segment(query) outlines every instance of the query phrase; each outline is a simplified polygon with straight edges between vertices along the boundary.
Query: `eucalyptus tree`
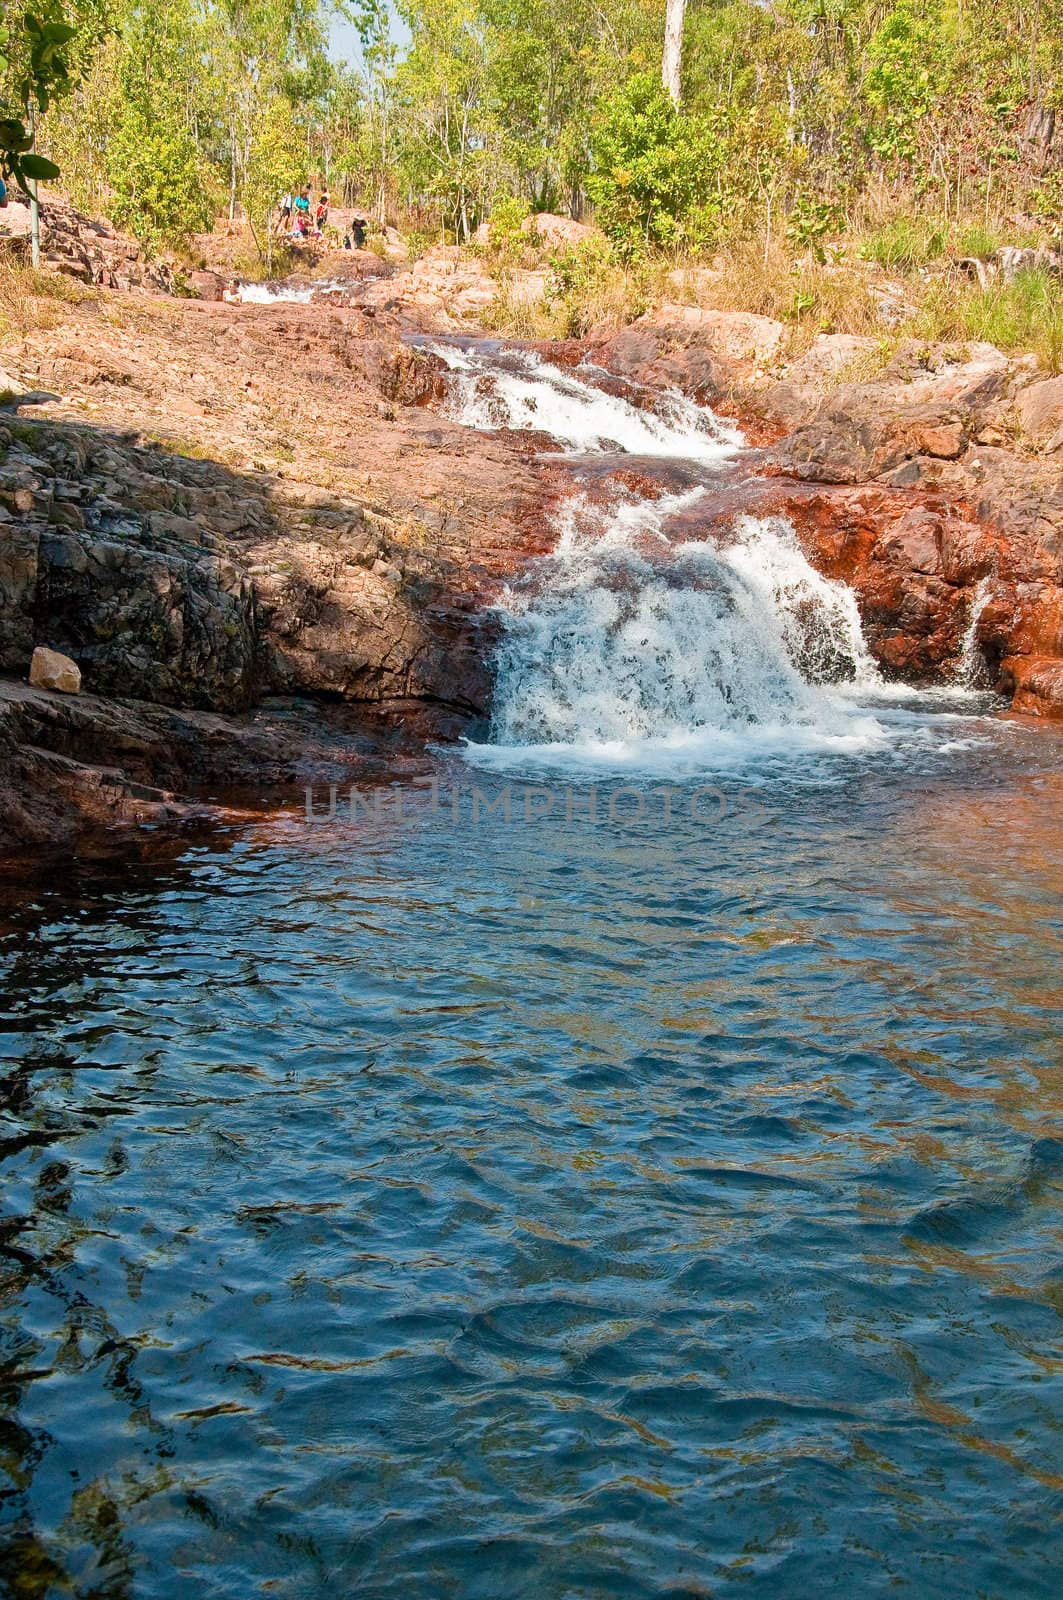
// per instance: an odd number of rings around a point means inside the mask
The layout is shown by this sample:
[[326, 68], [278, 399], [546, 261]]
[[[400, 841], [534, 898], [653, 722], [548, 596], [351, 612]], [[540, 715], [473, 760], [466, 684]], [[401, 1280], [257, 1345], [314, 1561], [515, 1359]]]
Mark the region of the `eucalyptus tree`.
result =
[[674, 106], [678, 107], [681, 100], [681, 73], [686, 0], [666, 0], [665, 34], [662, 61], [662, 83]]

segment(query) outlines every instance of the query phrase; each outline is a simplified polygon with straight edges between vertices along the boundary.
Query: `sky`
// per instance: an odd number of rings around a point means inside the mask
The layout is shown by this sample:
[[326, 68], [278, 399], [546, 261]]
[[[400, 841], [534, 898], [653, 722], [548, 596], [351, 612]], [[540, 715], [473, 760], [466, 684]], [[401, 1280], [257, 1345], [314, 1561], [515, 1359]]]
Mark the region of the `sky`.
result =
[[[362, 59], [360, 46], [355, 26], [350, 22], [338, 17], [333, 17], [330, 24], [330, 52], [332, 59], [338, 62], [347, 61], [360, 67]], [[409, 31], [392, 10], [391, 36], [401, 47], [409, 40]]]

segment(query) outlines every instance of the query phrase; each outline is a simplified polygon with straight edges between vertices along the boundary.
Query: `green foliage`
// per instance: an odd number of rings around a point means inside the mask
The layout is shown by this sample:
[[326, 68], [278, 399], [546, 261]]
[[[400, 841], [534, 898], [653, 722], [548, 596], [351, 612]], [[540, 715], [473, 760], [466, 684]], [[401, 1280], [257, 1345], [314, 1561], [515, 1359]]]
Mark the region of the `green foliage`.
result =
[[[618, 302], [620, 263], [748, 245], [750, 262], [797, 254], [808, 270], [824, 265], [833, 233], [875, 217], [864, 255], [891, 271], [914, 272], [1033, 233], [1038, 241], [1063, 229], [1063, 181], [1057, 147], [1046, 162], [1024, 142], [1030, 103], [1063, 109], [1063, 31], [1014, 0], [774, 0], [769, 8], [731, 0], [687, 8], [683, 106], [676, 111], [659, 86], [662, 0], [552, 0], [397, 0], [401, 36], [390, 0], [337, 0], [360, 34], [358, 68], [329, 60], [329, 5], [317, 0], [31, 0], [39, 27], [27, 30], [17, 0], [0, 17], [0, 162], [30, 159], [25, 175], [55, 172], [33, 160], [53, 160], [76, 204], [114, 213], [153, 244], [201, 226], [216, 203], [247, 214], [266, 264], [275, 250], [267, 220], [282, 192], [308, 182], [430, 241], [467, 238], [488, 217], [492, 253], [503, 267], [518, 262], [526, 245], [519, 223], [529, 209], [595, 215], [613, 245], [608, 262], [570, 268], [586, 280], [561, 296], [575, 321]], [[809, 290], [785, 283], [776, 308], [807, 329], [827, 316], [821, 284], [814, 309], [798, 303]], [[29, 144], [29, 105], [38, 123], [39, 150]]]
[[67, 51], [78, 31], [60, 16], [41, 18], [27, 11], [20, 24], [0, 23], [0, 80], [7, 86], [0, 107], [13, 114], [0, 115], [0, 173], [12, 177], [22, 185], [58, 178], [59, 166], [34, 151], [36, 113], [46, 111], [54, 98], [68, 92], [73, 79]]
[[112, 214], [117, 225], [126, 227], [150, 247], [183, 239], [190, 233], [208, 228], [214, 211], [205, 185], [202, 165], [193, 137], [184, 127], [149, 123], [135, 111], [126, 117], [112, 139], [109, 151], [108, 168], [113, 190]]
[[806, 193], [799, 193], [791, 207], [786, 232], [789, 239], [799, 248], [811, 248], [817, 260], [821, 262], [825, 260], [823, 242], [827, 235], [837, 228], [839, 219], [838, 208], [829, 202], [818, 200]]
[[638, 73], [605, 103], [592, 129], [591, 144], [594, 168], [586, 184], [601, 226], [623, 254], [630, 256], [649, 246], [675, 245], [693, 233], [698, 246], [712, 242], [721, 210], [713, 188], [721, 163], [721, 147], [705, 122], [676, 110], [656, 76]]
[[1031, 200], [1031, 209], [1034, 215], [1042, 219], [1057, 231], [1063, 228], [1063, 167], [1059, 167], [1044, 176], [1033, 192]]
[[976, 225], [961, 230], [956, 239], [956, 254], [962, 258], [975, 258], [983, 260], [990, 260], [1001, 246], [1002, 241], [996, 233], [982, 226]]
[[502, 195], [495, 202], [488, 224], [488, 237], [491, 250], [504, 259], [513, 259], [519, 255], [528, 242], [528, 235], [525, 226], [531, 213], [531, 208], [527, 200], [520, 196]]
[[894, 218], [874, 232], [865, 240], [862, 251], [863, 257], [891, 271], [910, 272], [943, 256], [946, 241], [944, 230], [934, 224], [902, 215]]
[[887, 161], [911, 161], [916, 153], [920, 125], [948, 88], [942, 21], [935, 5], [915, 7], [911, 0], [904, 0], [889, 12], [871, 37], [867, 51], [868, 67], [864, 87], [868, 103], [878, 115], [870, 137], [873, 150]]
[[550, 256], [547, 295], [554, 311], [558, 333], [565, 337], [582, 337], [593, 328], [621, 324], [642, 313], [647, 305], [644, 281], [637, 265], [634, 270], [617, 249], [601, 236], [592, 237], [558, 251]]

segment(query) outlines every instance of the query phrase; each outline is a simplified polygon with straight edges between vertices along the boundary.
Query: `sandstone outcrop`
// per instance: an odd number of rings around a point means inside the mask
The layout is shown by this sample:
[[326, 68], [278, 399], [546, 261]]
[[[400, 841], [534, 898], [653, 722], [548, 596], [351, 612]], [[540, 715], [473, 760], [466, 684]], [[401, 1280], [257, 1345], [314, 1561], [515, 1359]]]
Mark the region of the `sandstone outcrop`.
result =
[[[875, 343], [850, 336], [822, 335], [792, 360], [769, 323], [757, 354], [758, 318], [668, 306], [593, 346], [593, 358], [636, 385], [669, 383], [738, 416], [752, 442], [768, 446], [760, 459], [771, 483], [746, 484], [742, 504], [790, 514], [811, 558], [822, 571], [853, 585], [870, 647], [888, 675], [923, 682], [948, 682], [954, 677], [962, 643], [973, 620], [983, 683], [1012, 698], [1016, 710], [1063, 719], [1063, 486], [1058, 453], [1063, 443], [1063, 379], [1045, 377], [1028, 358], [1010, 359], [991, 345], [939, 346], [904, 344], [887, 364], [877, 367]], [[556, 346], [555, 359], [566, 359], [566, 347]]]
[[[414, 755], [413, 734], [454, 735], [483, 715], [492, 692], [488, 659], [496, 625], [487, 605], [502, 578], [550, 544], [549, 511], [567, 481], [531, 435], [472, 436], [436, 409], [445, 391], [439, 359], [409, 331], [474, 325], [499, 289], [482, 265], [443, 248], [385, 279], [383, 263], [351, 260], [344, 284], [320, 290], [307, 278], [308, 303], [240, 304], [86, 296], [6, 349], [0, 433], [0, 670], [15, 678], [0, 693], [0, 818], [12, 839], [69, 842], [84, 825], [183, 815], [190, 792], [364, 769]], [[669, 385], [738, 416], [759, 445], [720, 494], [720, 524], [744, 508], [788, 511], [817, 567], [855, 587], [870, 645], [887, 673], [924, 682], [949, 681], [973, 623], [986, 684], [1013, 696], [1016, 710], [1063, 716], [1063, 493], [1056, 452], [1059, 382], [984, 345], [955, 350], [908, 346], [882, 369], [868, 341], [824, 334], [791, 360], [780, 323], [677, 305], [592, 343], [560, 342], [541, 348], [562, 364], [592, 360], [584, 375], [641, 406]], [[76, 699], [24, 684], [35, 648], [69, 654], [84, 678]]]
[[[38, 327], [10, 355], [20, 385], [52, 390], [51, 403], [0, 418], [0, 670], [24, 682], [35, 647], [45, 644], [74, 658], [84, 676], [78, 714], [47, 714], [24, 694], [8, 717], [0, 828], [20, 838], [67, 837], [59, 813], [105, 823], [177, 802], [145, 792], [172, 788], [186, 797], [198, 783], [258, 781], [262, 705], [285, 696], [286, 753], [272, 767], [291, 776], [319, 758], [321, 707], [343, 709], [351, 762], [368, 763], [395, 726], [452, 736], [483, 715], [489, 695], [493, 619], [483, 604], [507, 570], [543, 544], [548, 474], [511, 443], [477, 439], [424, 407], [440, 391], [439, 360], [404, 341], [388, 315], [303, 305], [236, 306], [166, 299], [132, 320], [92, 299], [71, 307], [62, 328]], [[190, 759], [189, 751], [204, 727], [204, 716], [229, 753], [224, 767]], [[125, 713], [139, 727], [182, 729], [179, 761], [169, 760], [163, 739], [134, 737]], [[64, 800], [28, 823], [43, 783]]]
[[[65, 200], [46, 191], [42, 195], [40, 219], [42, 264], [87, 284], [95, 284], [122, 290], [145, 288], [169, 293], [173, 280], [172, 270], [166, 262], [150, 262], [136, 241], [121, 233], [106, 220], [87, 217]], [[0, 216], [0, 253], [6, 251], [23, 260], [29, 260], [30, 206], [14, 197]]]
[[36, 646], [31, 659], [28, 677], [31, 686], [62, 693], [79, 694], [81, 690], [81, 675], [79, 667], [70, 657], [44, 646]]

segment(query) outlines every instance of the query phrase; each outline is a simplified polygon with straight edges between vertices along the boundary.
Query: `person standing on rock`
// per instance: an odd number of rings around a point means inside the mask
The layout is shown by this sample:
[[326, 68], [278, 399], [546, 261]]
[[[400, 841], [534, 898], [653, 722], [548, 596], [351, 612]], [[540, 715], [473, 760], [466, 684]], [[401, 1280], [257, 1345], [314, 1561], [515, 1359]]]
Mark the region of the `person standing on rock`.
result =
[[301, 221], [306, 225], [301, 231], [306, 232], [309, 226], [310, 218], [310, 190], [307, 186], [294, 198], [294, 215], [296, 224]]
[[320, 200], [315, 214], [316, 234], [319, 237], [323, 236], [324, 230], [328, 222], [330, 203], [330, 198], [327, 191], [321, 194]]

